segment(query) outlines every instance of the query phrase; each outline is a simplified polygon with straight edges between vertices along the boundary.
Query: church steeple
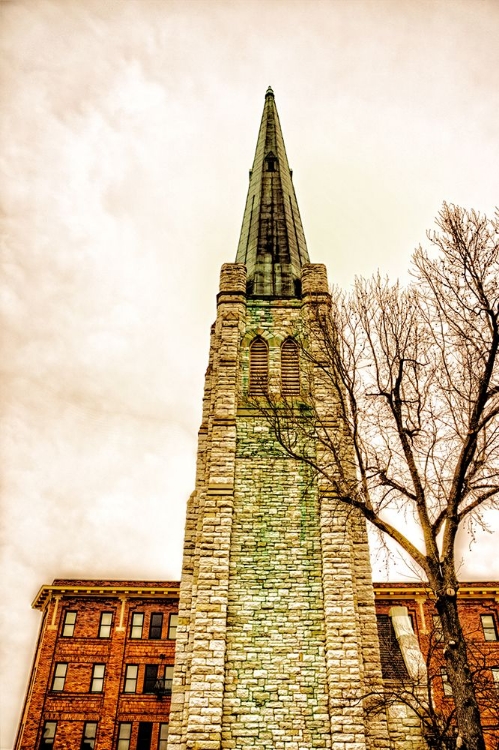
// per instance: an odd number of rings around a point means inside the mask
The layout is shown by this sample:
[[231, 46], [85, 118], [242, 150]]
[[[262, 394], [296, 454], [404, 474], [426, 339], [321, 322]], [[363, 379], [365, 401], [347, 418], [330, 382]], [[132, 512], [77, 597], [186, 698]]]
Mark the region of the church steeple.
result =
[[236, 262], [245, 264], [247, 268], [248, 296], [253, 297], [300, 297], [301, 268], [309, 259], [302, 225], [273, 92], [270, 86], [266, 93], [264, 108], [250, 180]]

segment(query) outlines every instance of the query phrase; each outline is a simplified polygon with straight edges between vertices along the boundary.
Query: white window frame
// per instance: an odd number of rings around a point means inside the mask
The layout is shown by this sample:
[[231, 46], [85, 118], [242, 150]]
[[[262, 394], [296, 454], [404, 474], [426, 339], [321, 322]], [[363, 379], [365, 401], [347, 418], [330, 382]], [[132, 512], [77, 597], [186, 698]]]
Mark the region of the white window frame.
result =
[[98, 663], [93, 665], [91, 683], [89, 692], [96, 693], [102, 693], [104, 688], [105, 668], [106, 664]]
[[111, 638], [111, 633], [113, 618], [113, 612], [107, 611], [101, 613], [99, 627], [99, 638]]
[[[489, 642], [493, 642], [498, 640], [497, 628], [494, 616], [489, 613], [480, 615], [482, 627], [483, 632], [485, 641]], [[487, 619], [490, 624], [484, 624]]]
[[119, 724], [117, 750], [129, 750], [130, 746], [132, 731], [132, 722], [123, 722]]
[[125, 676], [123, 692], [126, 693], [136, 693], [137, 689], [138, 673], [139, 667], [135, 664], [127, 664], [125, 671]]
[[169, 617], [168, 630], [168, 640], [175, 640], [177, 636], [178, 618], [178, 613], [171, 613]]
[[60, 692], [64, 690], [65, 682], [67, 674], [68, 662], [57, 662], [55, 665], [52, 683], [51, 690], [55, 692]]
[[73, 637], [74, 633], [77, 616], [77, 611], [73, 610], [66, 610], [64, 616], [63, 625], [61, 635], [64, 637]]
[[140, 639], [142, 638], [144, 623], [144, 612], [134, 612], [131, 617], [130, 638], [133, 639]]

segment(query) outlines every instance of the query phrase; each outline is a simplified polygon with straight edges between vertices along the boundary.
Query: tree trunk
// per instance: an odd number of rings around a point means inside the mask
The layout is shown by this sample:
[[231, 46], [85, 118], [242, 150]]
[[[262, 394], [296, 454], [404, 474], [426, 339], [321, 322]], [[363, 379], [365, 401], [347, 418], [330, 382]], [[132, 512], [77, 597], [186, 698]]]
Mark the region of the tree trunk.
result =
[[441, 619], [444, 642], [444, 649], [445, 665], [449, 682], [451, 686], [456, 708], [456, 715], [458, 730], [458, 735], [462, 740], [462, 750], [485, 750], [485, 745], [479, 711], [467, 657], [467, 649], [457, 611], [457, 588], [448, 587], [437, 599], [436, 607]]

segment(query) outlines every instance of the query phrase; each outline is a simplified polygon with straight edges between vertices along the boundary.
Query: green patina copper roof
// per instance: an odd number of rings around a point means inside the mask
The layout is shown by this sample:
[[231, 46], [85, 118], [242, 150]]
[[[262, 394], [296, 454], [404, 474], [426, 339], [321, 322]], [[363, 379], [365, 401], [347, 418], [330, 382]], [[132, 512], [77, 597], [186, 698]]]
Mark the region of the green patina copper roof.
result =
[[309, 261], [307, 248], [276, 106], [273, 91], [269, 86], [266, 94], [264, 108], [250, 181], [236, 261], [247, 265], [248, 295], [255, 297], [300, 297], [300, 285], [301, 267]]

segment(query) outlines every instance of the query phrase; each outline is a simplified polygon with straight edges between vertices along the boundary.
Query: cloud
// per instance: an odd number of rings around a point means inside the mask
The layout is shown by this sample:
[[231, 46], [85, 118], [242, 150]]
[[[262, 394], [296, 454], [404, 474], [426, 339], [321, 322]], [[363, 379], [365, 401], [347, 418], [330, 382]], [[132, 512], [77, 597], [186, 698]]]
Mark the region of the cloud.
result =
[[[2, 241], [1, 433], [4, 584], [3, 600], [9, 623], [3, 640], [6, 729], [2, 749], [10, 746], [40, 615], [28, 609], [39, 586], [57, 576], [174, 577], [179, 573], [185, 501], [193, 486], [196, 432], [201, 416], [202, 384], [221, 262], [234, 259], [265, 88], [274, 86], [311, 257], [328, 264], [330, 279], [348, 287], [355, 274], [368, 274], [378, 267], [394, 276], [404, 274], [412, 248], [421, 241], [443, 199], [488, 210], [499, 189], [496, 129], [499, 113], [493, 72], [499, 63], [493, 31], [499, 12], [495, 2], [412, 3], [377, 0], [299, 2], [140, 0], [105, 3], [97, 0], [13, 0], [0, 4], [2, 31], [0, 106]], [[488, 570], [474, 563], [478, 575]]]

